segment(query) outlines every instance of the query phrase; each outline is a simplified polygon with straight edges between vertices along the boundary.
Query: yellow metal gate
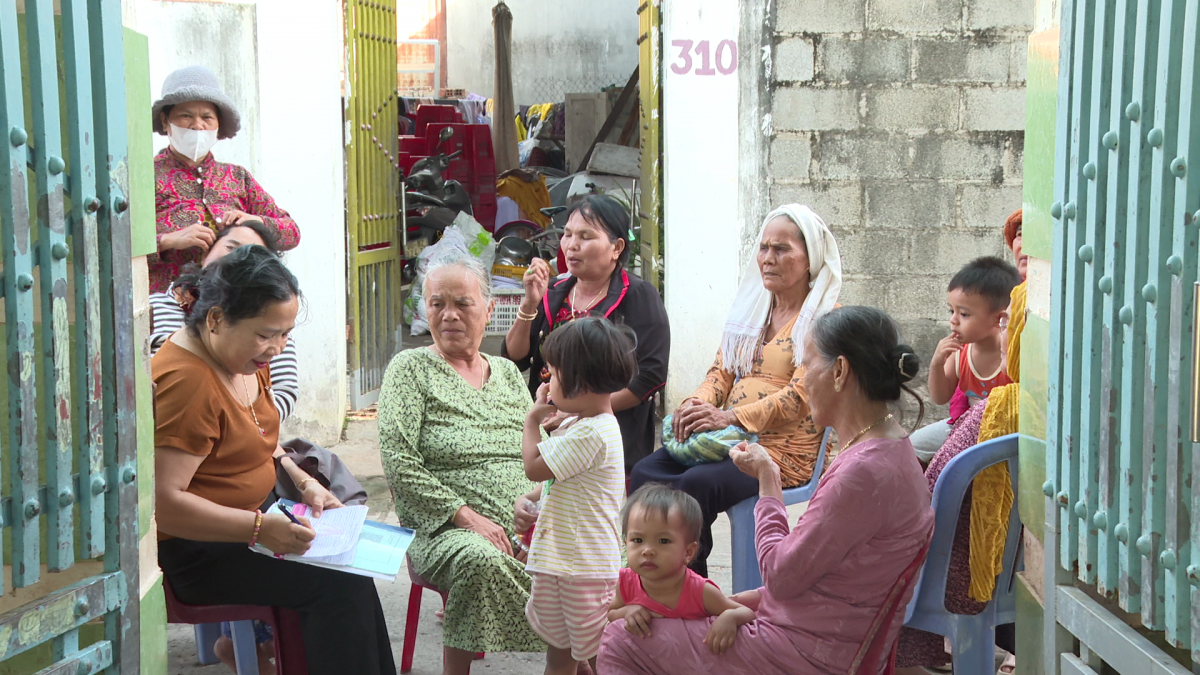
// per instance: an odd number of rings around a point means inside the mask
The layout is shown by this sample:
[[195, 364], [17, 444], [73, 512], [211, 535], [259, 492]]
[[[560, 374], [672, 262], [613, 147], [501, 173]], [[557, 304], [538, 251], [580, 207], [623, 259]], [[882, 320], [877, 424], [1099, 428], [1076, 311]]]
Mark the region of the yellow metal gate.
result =
[[638, 6], [639, 24], [639, 86], [641, 127], [641, 211], [647, 216], [642, 219], [640, 256], [643, 262], [642, 276], [661, 290], [662, 283], [661, 250], [662, 205], [661, 118], [661, 0], [646, 0]]
[[400, 275], [403, 258], [398, 224], [400, 219], [398, 185], [397, 0], [348, 0], [344, 1], [346, 37], [346, 124], [348, 268], [348, 337], [351, 405], [357, 409], [371, 404], [377, 396], [387, 364], [400, 345], [401, 308]]

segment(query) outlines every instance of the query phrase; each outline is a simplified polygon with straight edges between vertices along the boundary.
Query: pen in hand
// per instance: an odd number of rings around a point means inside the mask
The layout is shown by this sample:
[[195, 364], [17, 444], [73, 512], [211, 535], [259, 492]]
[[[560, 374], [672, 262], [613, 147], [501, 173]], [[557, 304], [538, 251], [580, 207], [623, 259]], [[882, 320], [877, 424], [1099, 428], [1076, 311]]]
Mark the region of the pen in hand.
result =
[[298, 525], [303, 525], [291, 512], [284, 504], [280, 503], [279, 506], [280, 511], [294, 523]]

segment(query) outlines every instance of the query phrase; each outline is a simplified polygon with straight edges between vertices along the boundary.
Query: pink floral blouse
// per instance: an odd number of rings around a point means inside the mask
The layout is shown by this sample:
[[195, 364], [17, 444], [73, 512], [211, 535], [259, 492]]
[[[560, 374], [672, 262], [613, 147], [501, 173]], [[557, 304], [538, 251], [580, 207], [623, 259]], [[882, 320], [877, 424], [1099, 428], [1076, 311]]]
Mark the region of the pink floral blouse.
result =
[[[300, 234], [295, 222], [287, 212], [280, 208], [244, 167], [215, 161], [211, 153], [197, 168], [179, 161], [167, 147], [155, 157], [157, 238], [160, 244], [163, 235], [184, 229], [195, 224], [206, 224], [216, 232], [224, 228], [218, 221], [228, 210], [239, 210], [261, 218], [266, 225], [277, 232], [280, 250], [291, 250], [299, 244]], [[182, 267], [189, 262], [200, 262], [204, 254], [199, 248], [162, 250], [148, 258], [150, 293], [164, 292], [179, 275]]]

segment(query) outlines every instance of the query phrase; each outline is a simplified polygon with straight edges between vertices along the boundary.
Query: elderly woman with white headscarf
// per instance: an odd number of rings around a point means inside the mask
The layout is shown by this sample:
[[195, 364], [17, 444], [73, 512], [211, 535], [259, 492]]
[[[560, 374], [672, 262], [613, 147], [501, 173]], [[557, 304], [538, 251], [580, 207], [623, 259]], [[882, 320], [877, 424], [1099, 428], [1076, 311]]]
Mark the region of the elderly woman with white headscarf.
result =
[[[813, 321], [836, 306], [841, 286], [841, 259], [835, 239], [823, 220], [808, 207], [794, 204], [778, 208], [765, 218], [752, 259], [747, 261], [742, 281], [724, 327], [720, 350], [702, 385], [673, 413], [672, 430], [677, 441], [684, 442], [695, 433], [735, 426], [754, 434], [779, 467], [784, 487], [794, 487], [810, 480], [823, 433], [813, 424], [803, 383], [802, 348]], [[712, 548], [711, 526], [718, 514], [759, 492], [758, 480], [739, 471], [729, 459], [690, 467], [680, 464], [662, 447], [633, 467], [630, 483], [631, 491], [648, 482], [664, 482], [697, 498], [705, 518], [698, 552], [690, 563], [695, 572], [707, 577], [706, 560]]]

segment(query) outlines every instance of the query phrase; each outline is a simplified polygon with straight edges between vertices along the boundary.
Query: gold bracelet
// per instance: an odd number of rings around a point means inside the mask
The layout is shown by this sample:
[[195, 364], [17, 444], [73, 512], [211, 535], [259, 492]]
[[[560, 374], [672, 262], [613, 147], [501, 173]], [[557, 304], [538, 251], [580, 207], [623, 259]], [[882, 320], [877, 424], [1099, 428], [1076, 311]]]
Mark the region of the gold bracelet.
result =
[[261, 510], [256, 510], [254, 515], [256, 515], [253, 533], [248, 545], [252, 548], [257, 543], [264, 515]]
[[310, 476], [310, 477], [304, 479], [295, 485], [297, 489], [302, 491], [305, 484], [311, 481], [315, 481], [316, 479]]
[[532, 321], [537, 318], [537, 313], [535, 312], [527, 314], [522, 311], [518, 308], [517, 311], [517, 319], [523, 321]]

